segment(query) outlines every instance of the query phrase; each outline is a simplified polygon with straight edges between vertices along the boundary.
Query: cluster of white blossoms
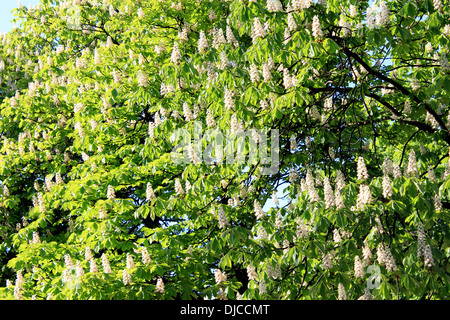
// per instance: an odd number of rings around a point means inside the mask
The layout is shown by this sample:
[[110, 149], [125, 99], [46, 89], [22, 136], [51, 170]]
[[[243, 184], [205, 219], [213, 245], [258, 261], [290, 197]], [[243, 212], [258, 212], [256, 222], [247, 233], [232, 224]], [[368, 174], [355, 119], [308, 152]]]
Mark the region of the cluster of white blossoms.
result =
[[267, 10], [270, 12], [274, 12], [283, 11], [283, 7], [280, 1], [281, 0], [267, 0]]
[[165, 292], [164, 283], [162, 279], [163, 278], [158, 278], [157, 281], [155, 291], [159, 293], [164, 294]]
[[364, 246], [362, 251], [363, 253], [363, 257], [362, 264], [363, 266], [367, 266], [368, 265], [370, 260], [372, 257], [372, 253], [370, 248], [366, 240], [364, 242]]
[[334, 206], [335, 204], [335, 198], [333, 190], [329, 181], [328, 177], [325, 177], [324, 180], [324, 195], [325, 205], [326, 209], [327, 209]]
[[16, 279], [14, 289], [14, 295], [15, 299], [19, 300], [23, 300], [24, 298], [22, 291], [23, 293], [23, 284], [25, 281], [25, 280], [21, 272], [22, 271], [18, 271], [16, 275]]
[[316, 14], [313, 18], [312, 25], [312, 33], [313, 37], [317, 38], [323, 36], [323, 32], [321, 28], [319, 17]]
[[230, 225], [223, 208], [224, 207], [220, 206], [219, 207], [217, 210], [217, 214], [219, 226], [220, 229], [225, 228]]
[[103, 207], [102, 206], [99, 210], [98, 218], [101, 219], [106, 219], [107, 217], [107, 212], [105, 208]]
[[367, 287], [366, 286], [364, 294], [360, 297], [359, 296], [358, 300], [373, 300], [373, 297], [371, 293], [369, 288]]
[[32, 239], [30, 240], [30, 244], [37, 244], [41, 243], [41, 241], [39, 235], [35, 230], [32, 234]]
[[293, 31], [297, 29], [297, 23], [295, 21], [294, 17], [292, 13], [288, 13], [287, 18], [287, 24], [289, 31]]
[[123, 269], [122, 274], [122, 280], [124, 285], [126, 286], [130, 284], [131, 282], [131, 276], [127, 271], [126, 269]]
[[390, 13], [389, 9], [384, 1], [380, 1], [379, 7], [375, 1], [367, 10], [366, 15], [366, 21], [367, 27], [372, 28], [378, 28], [382, 26], [386, 26], [390, 24]]
[[205, 53], [208, 48], [208, 43], [205, 32], [202, 30], [199, 35], [198, 45], [197, 45], [199, 53]]
[[201, 160], [197, 154], [194, 144], [190, 143], [188, 146], [188, 154], [191, 161], [196, 165], [200, 164], [201, 162]]
[[363, 209], [365, 205], [370, 204], [372, 201], [372, 196], [371, 191], [369, 186], [365, 184], [360, 184], [359, 189], [359, 191], [356, 204], [356, 209], [361, 210]]
[[369, 177], [367, 169], [365, 163], [364, 158], [360, 156], [357, 161], [357, 180], [367, 180]]
[[259, 219], [257, 220], [264, 218], [265, 214], [264, 210], [262, 209], [261, 205], [257, 199], [255, 199], [254, 202], [254, 210], [256, 219]]
[[218, 269], [215, 269], [214, 271], [214, 275], [216, 284], [220, 284], [227, 281], [227, 277], [225, 273]]
[[434, 266], [434, 260], [431, 249], [430, 245], [425, 242], [426, 235], [423, 227], [422, 223], [418, 223], [417, 236], [418, 240], [417, 247], [417, 254], [418, 258], [419, 258], [423, 257], [424, 263], [426, 267], [430, 267]]
[[138, 85], [142, 87], [147, 87], [148, 85], [148, 75], [144, 72], [141, 70], [139, 70], [137, 75], [138, 79]]
[[305, 180], [309, 197], [309, 200], [312, 202], [318, 201], [321, 199], [320, 198], [315, 187], [315, 182], [314, 178], [310, 169], [308, 169], [307, 172]]
[[112, 273], [112, 271], [109, 260], [106, 254], [104, 252], [101, 257], [101, 260], [104, 273], [108, 273], [106, 274]]
[[178, 196], [180, 196], [184, 194], [184, 191], [180, 181], [179, 178], [177, 178], [175, 179], [175, 183], [174, 185], [175, 191]]
[[338, 300], [347, 300], [347, 295], [344, 287], [342, 283], [339, 283], [338, 286]]
[[443, 9], [443, 4], [441, 0], [433, 0], [433, 4], [434, 10], [438, 11], [442, 11]]
[[151, 262], [151, 258], [149, 254], [148, 249], [145, 247], [143, 247], [141, 251], [142, 259], [142, 263], [145, 264], [149, 264]]
[[301, 239], [309, 237], [308, 236], [310, 231], [308, 226], [305, 223], [299, 216], [296, 220], [297, 225], [295, 234], [297, 239]]
[[115, 199], [115, 191], [113, 186], [112, 185], [108, 185], [107, 190], [107, 199]]
[[225, 88], [224, 91], [224, 101], [225, 109], [229, 110], [233, 110], [235, 106], [235, 104], [233, 98], [233, 92], [231, 89]]
[[332, 251], [322, 255], [322, 268], [325, 270], [331, 269], [333, 267], [333, 263], [334, 255], [335, 255], [334, 251]]
[[377, 259], [380, 264], [385, 265], [386, 268], [388, 272], [397, 270], [397, 267], [394, 259], [390, 250], [388, 246], [383, 243], [380, 243], [377, 248]]
[[291, 75], [288, 68], [282, 68], [283, 70], [283, 85], [285, 89], [286, 90], [287, 90], [298, 85], [298, 79], [295, 75]]
[[275, 280], [278, 279], [280, 279], [282, 275], [281, 272], [281, 267], [279, 263], [276, 263], [275, 268], [273, 266], [271, 262], [269, 260], [266, 265], [266, 274], [269, 279], [271, 278]]
[[126, 256], [126, 267], [127, 269], [131, 269], [135, 267], [135, 265], [133, 257], [130, 253], [127, 253]]
[[262, 69], [262, 73], [264, 82], [267, 82], [271, 80], [272, 78], [272, 71], [275, 67], [273, 59], [270, 56], [267, 61], [264, 63], [263, 64]]
[[450, 71], [450, 64], [445, 53], [444, 53], [442, 54], [441, 55], [439, 61], [441, 67], [444, 72], [446, 72]]
[[257, 271], [256, 273], [256, 268], [251, 264], [249, 264], [246, 268], [248, 278], [250, 281], [255, 280], [257, 280], [258, 276]]
[[361, 260], [359, 256], [355, 256], [354, 263], [354, 273], [356, 278], [364, 278], [364, 269]]
[[393, 193], [392, 184], [391, 186], [391, 181], [388, 175], [384, 175], [383, 177], [382, 184], [383, 193], [383, 197], [387, 198], [391, 198]]
[[416, 157], [414, 150], [410, 150], [408, 157], [408, 162], [406, 170], [406, 174], [409, 176], [414, 176], [418, 173], [418, 169]]
[[173, 47], [171, 55], [171, 62], [176, 65], [178, 65], [182, 56], [181, 57], [181, 53], [178, 44], [175, 43], [173, 46]]
[[149, 201], [150, 201], [156, 198], [156, 197], [154, 193], [154, 191], [150, 182], [148, 182], [146, 186], [146, 200]]
[[292, 0], [292, 8], [295, 10], [302, 10], [306, 9], [310, 7], [312, 3], [312, 0]]
[[259, 72], [257, 67], [253, 62], [250, 67], [250, 72], [249, 70], [250, 76], [250, 81], [254, 83], [254, 82], [258, 82], [260, 81], [260, 77]]
[[253, 43], [256, 43], [257, 39], [260, 38], [264, 38], [265, 34], [264, 28], [260, 21], [258, 17], [255, 17], [253, 21], [253, 24], [251, 30], [251, 36]]

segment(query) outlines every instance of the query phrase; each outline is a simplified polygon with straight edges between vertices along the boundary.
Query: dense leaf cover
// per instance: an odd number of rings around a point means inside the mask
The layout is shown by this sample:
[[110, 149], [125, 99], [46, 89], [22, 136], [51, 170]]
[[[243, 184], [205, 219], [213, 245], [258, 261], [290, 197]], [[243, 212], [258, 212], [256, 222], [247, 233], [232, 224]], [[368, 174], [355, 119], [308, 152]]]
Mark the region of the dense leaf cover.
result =
[[[18, 27], [1, 37], [0, 67], [1, 79], [0, 222], [0, 299], [11, 299], [449, 299], [450, 126], [449, 107], [450, 69], [447, 56], [450, 34], [448, 0], [396, 0], [384, 1], [328, 0], [138, 1], [124, 0], [42, 0], [38, 7], [16, 9]], [[190, 162], [175, 162], [173, 154], [179, 142], [172, 134], [183, 129], [194, 137], [197, 128], [231, 132], [230, 138], [244, 131], [261, 138], [258, 147], [270, 154], [276, 151], [269, 132], [279, 132], [279, 165], [275, 173], [265, 174], [263, 161], [227, 161], [219, 151], [201, 153], [210, 142], [207, 135], [197, 136], [197, 144], [185, 145]], [[247, 143], [243, 149], [247, 160], [254, 149]]]

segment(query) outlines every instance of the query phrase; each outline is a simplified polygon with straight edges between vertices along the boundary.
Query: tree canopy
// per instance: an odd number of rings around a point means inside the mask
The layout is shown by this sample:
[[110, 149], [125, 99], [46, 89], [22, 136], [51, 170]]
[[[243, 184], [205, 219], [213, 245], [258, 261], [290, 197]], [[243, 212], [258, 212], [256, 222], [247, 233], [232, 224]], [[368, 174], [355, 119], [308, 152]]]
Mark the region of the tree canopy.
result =
[[[149, 0], [43, 0], [35, 7], [19, 7], [15, 12], [17, 27], [1, 36], [0, 67], [0, 211], [0, 299], [448, 299], [450, 272], [450, 159], [450, 67], [449, 63], [450, 19], [448, 0], [318, 0], [183, 0], [174, 2]], [[213, 132], [224, 139], [224, 149], [213, 143], [214, 137]]]

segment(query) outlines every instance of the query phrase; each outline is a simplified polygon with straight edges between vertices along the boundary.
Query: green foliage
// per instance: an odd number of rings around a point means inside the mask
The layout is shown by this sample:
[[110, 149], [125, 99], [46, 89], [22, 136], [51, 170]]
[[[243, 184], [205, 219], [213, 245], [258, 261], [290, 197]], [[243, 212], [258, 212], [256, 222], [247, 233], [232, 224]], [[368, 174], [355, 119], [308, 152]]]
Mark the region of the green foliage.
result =
[[[371, 21], [372, 1], [313, 1], [303, 9], [297, 1], [194, 1], [42, 0], [38, 8], [17, 8], [16, 17], [21, 26], [2, 36], [0, 59], [0, 131], [2, 135], [0, 154], [1, 207], [0, 228], [0, 299], [240, 299], [342, 299], [341, 283], [348, 299], [449, 299], [450, 262], [449, 94], [450, 78], [447, 54], [450, 35], [448, 0], [436, 1], [389, 1]], [[200, 162], [178, 163], [172, 158], [179, 142], [173, 135], [182, 130], [195, 138], [200, 125], [203, 131], [197, 140], [204, 150], [211, 142], [203, 133], [207, 129], [267, 130], [268, 143], [257, 147], [273, 155], [270, 132], [279, 130], [279, 166], [276, 173], [265, 176], [263, 162], [221, 162], [218, 151], [206, 154], [216, 162], [210, 165], [199, 152]], [[369, 266], [375, 266], [380, 285], [371, 289]], [[245, 160], [256, 151], [248, 142], [243, 146]], [[363, 276], [358, 275], [355, 257], [362, 259]], [[264, 29], [259, 33], [255, 24], [259, 21]], [[239, 146], [233, 139], [227, 148]], [[272, 198], [274, 191], [280, 197], [279, 202]], [[259, 217], [258, 202], [264, 209]], [[202, 33], [208, 42], [202, 46]]]

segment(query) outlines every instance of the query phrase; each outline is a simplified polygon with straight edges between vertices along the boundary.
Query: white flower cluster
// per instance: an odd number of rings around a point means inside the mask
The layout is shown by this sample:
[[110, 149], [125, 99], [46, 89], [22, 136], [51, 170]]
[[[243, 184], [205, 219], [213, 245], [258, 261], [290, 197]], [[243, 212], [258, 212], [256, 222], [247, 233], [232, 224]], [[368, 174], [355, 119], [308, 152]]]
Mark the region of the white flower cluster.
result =
[[448, 24], [444, 26], [443, 33], [445, 35], [448, 37], [450, 37], [450, 24]]
[[234, 34], [230, 26], [228, 25], [227, 24], [226, 31], [226, 37], [227, 43], [231, 44], [235, 47], [239, 46], [238, 45], [238, 42], [234, 35]]
[[230, 110], [230, 109], [233, 110], [235, 106], [235, 104], [233, 98], [233, 91], [227, 88], [225, 88], [224, 93], [224, 101], [225, 109]]
[[433, 0], [433, 6], [435, 11], [442, 11], [443, 9], [443, 5], [441, 0]]
[[279, 263], [276, 263], [275, 268], [273, 266], [271, 262], [269, 260], [266, 265], [266, 274], [269, 279], [271, 278], [275, 280], [281, 278], [281, 268]]
[[155, 291], [159, 293], [164, 294], [165, 292], [164, 283], [162, 279], [163, 278], [158, 278], [157, 281]]
[[107, 199], [115, 199], [115, 191], [113, 186], [112, 185], [108, 185], [107, 190]]
[[338, 286], [338, 300], [347, 300], [347, 295], [345, 291], [345, 289], [342, 283], [339, 283]]
[[445, 53], [443, 53], [440, 57], [440, 61], [439, 59], [440, 65], [441, 67], [444, 72], [446, 72], [450, 71], [450, 64]]
[[338, 230], [337, 228], [333, 230], [333, 242], [335, 242], [335, 246], [338, 246], [339, 244], [342, 240], [341, 233], [340, 235], [339, 228]]
[[364, 246], [362, 251], [363, 253], [363, 261], [362, 259], [363, 266], [368, 265], [370, 260], [372, 257], [372, 253], [370, 248], [367, 242], [368, 241], [364, 241]]
[[287, 18], [287, 25], [289, 30], [292, 31], [296, 30], [297, 28], [297, 23], [295, 21], [294, 17], [292, 13], [288, 13]]
[[230, 62], [226, 54], [226, 51], [222, 51], [220, 54], [220, 61], [218, 65], [218, 68], [221, 70], [223, 70], [227, 68], [230, 64]]
[[292, 0], [292, 8], [295, 10], [303, 10], [308, 8], [311, 6], [312, 0]]
[[377, 259], [379, 263], [385, 265], [386, 268], [388, 272], [397, 270], [397, 267], [394, 259], [390, 250], [388, 246], [382, 243], [380, 243], [377, 248]]
[[359, 193], [357, 199], [356, 208], [359, 210], [363, 210], [365, 205], [370, 204], [372, 201], [372, 196], [371, 191], [369, 186], [365, 184], [361, 184], [359, 187]]
[[418, 172], [417, 162], [416, 157], [414, 150], [411, 150], [408, 156], [408, 162], [406, 170], [407, 175], [411, 176], [415, 176]]
[[378, 28], [381, 26], [386, 26], [390, 24], [390, 13], [389, 9], [384, 1], [381, 1], [379, 5], [379, 6], [374, 2], [371, 7], [368, 8], [366, 14], [366, 21], [367, 27], [371, 29], [374, 28]]
[[217, 211], [218, 220], [219, 226], [221, 229], [226, 227], [229, 226], [229, 223], [224, 211], [223, 207], [221, 206], [220, 206]]
[[270, 12], [274, 12], [283, 11], [283, 8], [281, 3], [280, 0], [267, 0], [267, 10]]
[[218, 269], [215, 269], [214, 271], [214, 275], [216, 284], [221, 284], [223, 282], [227, 281], [227, 277], [225, 273]]
[[146, 186], [146, 200], [149, 201], [150, 201], [156, 198], [156, 197], [154, 193], [154, 191], [150, 182], [148, 182]]
[[246, 267], [248, 279], [251, 281], [253, 280], [257, 280], [258, 276], [256, 270], [256, 268], [252, 265], [250, 264]]
[[327, 209], [334, 206], [335, 204], [335, 199], [333, 190], [329, 181], [328, 177], [325, 177], [324, 180], [324, 195], [325, 205], [326, 209]]
[[327, 270], [332, 268], [333, 266], [334, 252], [332, 251], [322, 255], [322, 266], [324, 270]]
[[287, 68], [283, 68], [283, 85], [285, 89], [286, 90], [287, 90], [298, 85], [298, 79], [295, 75], [291, 75], [288, 69]]
[[256, 43], [257, 39], [260, 38], [264, 38], [265, 33], [264, 28], [260, 21], [258, 17], [255, 17], [253, 21], [253, 23], [251, 31], [251, 35], [253, 43]]
[[367, 286], [365, 289], [365, 293], [360, 297], [359, 296], [358, 300], [373, 300], [373, 297], [371, 293], [369, 288]]
[[264, 218], [265, 214], [265, 213], [262, 208], [258, 200], [256, 198], [254, 201], [254, 206], [255, 216], [257, 220]]
[[104, 271], [104, 273], [112, 273], [109, 260], [105, 253], [103, 253], [101, 257], [102, 266]]
[[424, 261], [426, 267], [430, 267], [434, 266], [434, 259], [432, 254], [430, 245], [425, 242], [426, 235], [422, 224], [420, 223], [419, 223], [417, 232], [418, 242], [417, 247], [418, 245], [417, 254], [418, 258], [419, 258], [423, 257]]
[[313, 37], [317, 38], [323, 36], [323, 32], [321, 28], [319, 17], [316, 14], [313, 18], [312, 25], [312, 33]]
[[359, 256], [355, 256], [354, 265], [354, 269], [355, 277], [358, 278], [364, 278], [364, 271], [363, 266], [361, 260]]
[[147, 87], [148, 85], [148, 75], [144, 72], [141, 70], [139, 70], [137, 75], [138, 79], [138, 85], [141, 87]]
[[391, 198], [393, 193], [393, 191], [390, 179], [388, 175], [384, 175], [383, 178], [382, 182], [383, 196], [385, 198]]
[[310, 169], [307, 170], [306, 179], [306, 185], [308, 189], [308, 192], [309, 198], [311, 202], [318, 201], [320, 200], [319, 196], [316, 189], [315, 188], [315, 182]]
[[299, 239], [307, 238], [309, 234], [309, 229], [308, 227], [301, 218], [297, 218], [296, 223], [297, 223], [296, 232], [296, 238]]
[[175, 64], [176, 65], [178, 65], [181, 58], [181, 53], [178, 44], [175, 43], [172, 50], [171, 57], [171, 62]]
[[34, 231], [32, 234], [32, 238], [30, 242], [30, 244], [37, 244], [41, 243], [41, 242], [38, 232]]
[[367, 180], [369, 177], [365, 163], [364, 158], [360, 156], [357, 161], [357, 180]]
[[24, 299], [22, 291], [23, 291], [23, 284], [25, 281], [21, 271], [18, 271], [16, 275], [16, 279], [14, 289], [14, 295], [15, 299], [19, 300], [23, 300]]
[[202, 30], [200, 33], [198, 43], [198, 49], [199, 53], [205, 53], [208, 48], [208, 42], [204, 31]]
[[250, 67], [250, 72], [249, 70], [250, 76], [250, 81], [254, 83], [257, 82], [259, 82], [260, 78], [259, 72], [257, 67], [253, 62]]
[[191, 142], [188, 147], [188, 154], [191, 161], [196, 165], [200, 164], [201, 162], [201, 160], [197, 154], [197, 153], [193, 144]]
[[175, 184], [174, 186], [176, 194], [179, 196], [184, 194], [184, 191], [180, 181], [179, 178], [176, 178], [175, 180]]
[[124, 285], [126, 286], [130, 284], [131, 282], [131, 277], [129, 273], [128, 273], [126, 269], [123, 269], [122, 274], [122, 280]]

